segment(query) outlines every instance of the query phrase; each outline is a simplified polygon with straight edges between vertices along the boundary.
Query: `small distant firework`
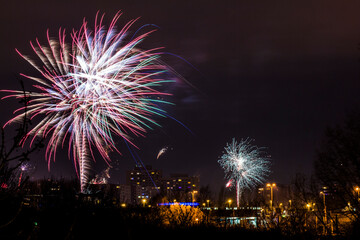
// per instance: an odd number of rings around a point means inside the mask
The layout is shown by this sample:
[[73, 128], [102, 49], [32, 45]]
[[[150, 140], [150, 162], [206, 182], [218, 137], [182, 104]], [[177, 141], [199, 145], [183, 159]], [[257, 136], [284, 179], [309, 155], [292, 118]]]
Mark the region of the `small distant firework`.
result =
[[31, 146], [36, 136], [43, 137], [49, 137], [46, 153], [49, 170], [51, 160], [55, 160], [57, 147], [68, 142], [68, 154], [72, 156], [80, 181], [81, 192], [84, 192], [88, 179], [89, 159], [94, 158], [93, 147], [96, 148], [106, 162], [110, 161], [108, 153], [114, 150], [119, 152], [112, 137], [119, 136], [134, 146], [133, 137], [143, 136], [151, 124], [158, 125], [154, 120], [154, 116], [166, 117], [166, 112], [157, 105], [167, 102], [161, 99], [169, 93], [159, 92], [159, 87], [173, 81], [168, 73], [173, 70], [159, 60], [161, 53], [159, 48], [143, 50], [138, 46], [152, 31], [132, 36], [127, 33], [136, 20], [131, 20], [121, 29], [116, 29], [116, 23], [121, 14], [117, 13], [107, 29], [103, 24], [104, 15], [96, 16], [94, 28], [90, 29], [85, 18], [80, 30], [73, 30], [70, 43], [66, 43], [65, 30], [59, 29], [59, 41], [49, 37], [49, 32], [47, 32], [48, 45], [41, 45], [36, 38], [36, 43], [29, 42], [40, 62], [35, 61], [15, 50], [40, 73], [41, 77], [21, 75], [35, 82], [34, 87], [36, 91], [1, 90], [10, 94], [4, 97], [30, 98], [27, 106], [13, 111], [18, 115], [8, 121], [5, 125], [18, 121], [27, 116], [31, 118], [42, 116], [40, 122], [31, 129], [21, 141], [22, 146], [29, 137]]
[[159, 152], [157, 156], [157, 159], [159, 159], [161, 155], [163, 155], [168, 149], [168, 147], [163, 147]]
[[19, 169], [19, 173], [18, 186], [20, 186], [22, 181], [22, 180], [24, 174], [28, 174], [34, 169], [33, 164], [32, 166], [29, 162], [25, 162], [21, 164]]
[[26, 162], [24, 163], [23, 163], [20, 165], [20, 169], [22, 172], [28, 170], [30, 167], [31, 166], [30, 163]]
[[226, 188], [232, 187], [232, 183], [233, 181], [231, 178], [226, 184]]
[[239, 208], [241, 194], [244, 189], [250, 189], [254, 187], [259, 184], [263, 183], [266, 177], [270, 171], [269, 166], [269, 158], [264, 156], [263, 148], [259, 148], [251, 145], [252, 140], [250, 139], [242, 140], [238, 143], [234, 138], [232, 142], [227, 144], [225, 148], [225, 152], [222, 156], [218, 161], [221, 166], [225, 172], [225, 177], [228, 181], [225, 187], [231, 187], [235, 185], [237, 196], [237, 205]]
[[95, 178], [93, 178], [90, 182], [90, 184], [106, 184], [108, 183], [108, 179], [110, 179], [110, 175], [109, 172], [111, 167], [110, 166], [108, 167], [103, 171], [99, 174], [96, 175]]

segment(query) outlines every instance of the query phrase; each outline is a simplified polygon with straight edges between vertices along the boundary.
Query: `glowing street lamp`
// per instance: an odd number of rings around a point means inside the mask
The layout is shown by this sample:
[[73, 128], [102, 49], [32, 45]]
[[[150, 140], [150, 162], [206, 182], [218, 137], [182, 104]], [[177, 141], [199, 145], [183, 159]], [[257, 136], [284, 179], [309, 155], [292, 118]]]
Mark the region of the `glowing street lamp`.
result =
[[307, 203], [306, 205], [307, 211], [306, 213], [305, 211], [305, 228], [307, 225], [307, 216], [306, 215], [308, 211], [309, 212], [310, 211], [311, 203]]
[[277, 186], [276, 185], [275, 183], [269, 184], [271, 183], [267, 183], [267, 185], [265, 186], [270, 187], [271, 192], [270, 207], [271, 211], [273, 208], [273, 188]]
[[325, 235], [326, 230], [327, 220], [326, 203], [325, 196], [326, 196], [325, 192], [321, 191], [320, 194], [321, 195], [323, 195], [324, 213], [324, 227], [323, 232]]
[[325, 198], [326, 194], [322, 191], [321, 190], [320, 195], [324, 196], [323, 197], [324, 211], [324, 222], [327, 223], [326, 208], [326, 202]]
[[228, 200], [229, 208], [231, 208], [232, 199], [230, 199]]
[[355, 190], [357, 193], [357, 199], [359, 202], [359, 193], [360, 189], [357, 185], [355, 188]]
[[311, 203], [307, 203], [306, 206], [308, 211], [310, 211]]
[[195, 197], [193, 196], [199, 192], [195, 190], [191, 192], [192, 196], [192, 203], [196, 202], [195, 201]]
[[147, 203], [146, 199], [142, 199], [143, 207], [145, 207], [146, 201]]

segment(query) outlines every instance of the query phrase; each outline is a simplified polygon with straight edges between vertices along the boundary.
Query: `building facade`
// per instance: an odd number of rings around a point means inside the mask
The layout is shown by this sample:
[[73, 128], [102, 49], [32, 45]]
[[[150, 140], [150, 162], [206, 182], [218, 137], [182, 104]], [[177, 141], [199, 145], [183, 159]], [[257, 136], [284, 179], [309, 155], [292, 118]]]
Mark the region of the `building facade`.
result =
[[199, 185], [200, 181], [198, 176], [190, 176], [187, 174], [172, 174], [168, 177], [163, 178], [163, 182], [162, 187], [164, 193], [165, 191], [168, 201], [187, 201], [192, 202], [196, 201], [197, 195], [199, 192]]
[[170, 174], [170, 176], [164, 177], [161, 170], [153, 169], [152, 166], [146, 166], [146, 169], [140, 166], [136, 166], [131, 170], [127, 171], [126, 178], [126, 183], [130, 188], [130, 203], [135, 205], [144, 203], [144, 201], [148, 201], [156, 195], [160, 195], [166, 198], [166, 201], [170, 202], [177, 201], [196, 201], [196, 198], [199, 191], [199, 187], [200, 181], [198, 176], [190, 176], [187, 174]]
[[152, 166], [146, 166], [145, 168], [140, 166], [136, 166], [131, 170], [127, 171], [126, 178], [126, 183], [130, 188], [131, 195], [130, 198], [130, 204], [141, 204], [143, 200], [147, 201], [154, 196], [159, 193], [161, 189], [162, 177], [162, 171], [160, 170], [152, 169]]

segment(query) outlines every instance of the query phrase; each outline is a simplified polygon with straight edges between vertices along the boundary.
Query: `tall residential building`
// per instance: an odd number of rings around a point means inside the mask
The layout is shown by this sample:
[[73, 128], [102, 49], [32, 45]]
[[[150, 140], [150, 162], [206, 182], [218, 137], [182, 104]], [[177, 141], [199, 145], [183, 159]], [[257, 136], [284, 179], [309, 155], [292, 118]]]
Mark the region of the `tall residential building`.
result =
[[155, 195], [160, 191], [162, 176], [162, 171], [160, 170], [152, 169], [152, 166], [146, 166], [146, 168], [139, 166], [135, 166], [135, 168], [131, 170], [127, 171], [126, 178], [126, 184], [130, 186], [131, 192], [131, 204], [140, 204], [143, 199], [149, 199]]
[[172, 174], [168, 177], [164, 177], [162, 186], [163, 192], [166, 192], [166, 194], [168, 201], [196, 201], [197, 197], [197, 195], [199, 192], [199, 185], [200, 181], [198, 176], [190, 176], [187, 174]]
[[129, 185], [118, 185], [117, 187], [119, 188], [120, 192], [120, 203], [131, 204], [131, 186]]
[[130, 203], [135, 205], [139, 204], [143, 204], [144, 199], [148, 201], [157, 194], [161, 194], [162, 196], [166, 196], [167, 200], [165, 201], [196, 201], [197, 197], [199, 193], [199, 187], [200, 181], [198, 176], [190, 176], [187, 174], [171, 174], [167, 177], [163, 177], [161, 170], [154, 169], [150, 166], [146, 166], [146, 170], [143, 166], [135, 166], [133, 170], [128, 170], [126, 176], [126, 185], [130, 186]]
[[170, 174], [170, 176], [168, 177], [163, 178], [163, 185], [164, 189], [168, 190], [177, 191], [182, 191], [186, 192], [195, 190], [199, 190], [199, 177], [197, 176], [190, 176], [187, 174]]

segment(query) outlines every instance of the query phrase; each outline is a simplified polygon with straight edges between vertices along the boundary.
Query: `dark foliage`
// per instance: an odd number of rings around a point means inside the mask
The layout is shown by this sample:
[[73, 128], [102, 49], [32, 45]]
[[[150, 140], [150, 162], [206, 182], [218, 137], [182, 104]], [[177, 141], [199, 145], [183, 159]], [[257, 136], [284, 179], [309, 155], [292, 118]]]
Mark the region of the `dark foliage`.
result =
[[344, 124], [332, 128], [328, 128], [326, 131], [324, 140], [317, 154], [317, 158], [315, 162], [315, 171], [316, 175], [323, 186], [326, 187], [326, 195], [329, 196], [327, 200], [327, 205], [334, 210], [340, 210], [346, 208], [350, 208], [354, 211], [349, 211], [355, 219], [359, 219], [360, 215], [359, 194], [355, 189], [360, 186], [360, 111], [356, 111], [349, 115]]

